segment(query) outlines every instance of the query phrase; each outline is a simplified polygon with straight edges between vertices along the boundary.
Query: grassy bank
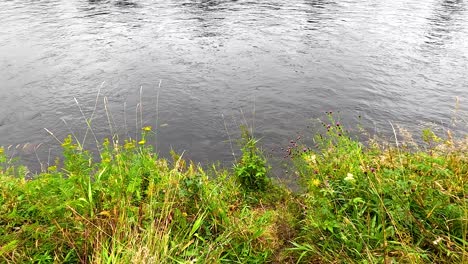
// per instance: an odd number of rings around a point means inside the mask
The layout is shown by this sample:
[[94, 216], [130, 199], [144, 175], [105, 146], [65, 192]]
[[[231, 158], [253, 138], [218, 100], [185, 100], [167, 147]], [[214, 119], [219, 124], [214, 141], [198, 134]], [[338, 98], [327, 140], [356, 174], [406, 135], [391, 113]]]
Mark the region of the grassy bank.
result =
[[427, 129], [423, 134], [424, 145], [419, 147], [398, 144], [394, 146], [374, 142], [364, 145], [348, 136], [339, 124], [330, 119], [325, 125], [326, 132], [316, 137], [313, 146], [304, 146], [299, 142], [292, 142], [288, 152], [302, 188], [294, 193], [268, 177], [268, 163], [254, 139], [244, 130], [241, 158], [233, 168], [227, 169], [193, 164], [174, 153], [171, 161], [161, 158], [144, 142], [151, 128], [143, 128], [143, 140], [137, 142], [130, 140], [121, 143], [104, 141], [100, 149], [100, 160], [96, 161], [69, 137], [63, 141], [63, 158], [33, 180], [24, 180], [25, 169], [9, 163], [2, 149], [0, 155], [0, 262], [11, 263], [219, 263], [223, 262], [250, 263], [468, 263], [468, 228], [468, 140], [441, 139]]

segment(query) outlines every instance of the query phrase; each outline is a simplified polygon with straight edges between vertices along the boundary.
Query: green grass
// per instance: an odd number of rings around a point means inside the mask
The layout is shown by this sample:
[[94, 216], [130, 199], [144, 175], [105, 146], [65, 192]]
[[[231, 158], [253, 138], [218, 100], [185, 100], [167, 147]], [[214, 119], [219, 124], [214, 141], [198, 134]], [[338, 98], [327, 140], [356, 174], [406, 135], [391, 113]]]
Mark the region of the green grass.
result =
[[100, 144], [100, 160], [96, 161], [69, 136], [63, 142], [63, 157], [31, 181], [23, 178], [26, 168], [9, 163], [6, 155], [0, 149], [0, 263], [266, 263], [468, 263], [468, 156], [468, 140], [441, 139], [427, 129], [423, 134], [424, 146], [410, 148], [404, 145], [392, 146], [374, 142], [365, 145], [349, 137], [341, 126], [330, 118], [327, 132], [315, 138], [316, 145], [309, 148], [296, 143], [290, 150], [294, 168], [300, 179], [301, 191], [293, 192], [268, 177], [269, 166], [256, 140], [245, 130], [240, 161], [231, 169], [196, 165], [174, 153], [171, 161], [161, 158], [144, 142], [150, 128], [144, 128], [141, 142], [129, 140], [120, 144], [106, 140]]

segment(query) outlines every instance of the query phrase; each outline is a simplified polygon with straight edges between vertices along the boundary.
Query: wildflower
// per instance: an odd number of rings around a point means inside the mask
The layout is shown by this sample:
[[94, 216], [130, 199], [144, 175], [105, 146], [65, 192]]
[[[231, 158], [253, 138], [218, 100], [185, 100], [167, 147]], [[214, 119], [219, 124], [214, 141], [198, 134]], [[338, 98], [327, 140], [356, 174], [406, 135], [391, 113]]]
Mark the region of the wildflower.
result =
[[438, 244], [443, 240], [442, 237], [438, 237], [437, 239], [433, 241], [433, 244], [436, 245]]
[[303, 156], [305, 161], [310, 165], [311, 165], [315, 163], [316, 163], [316, 155], [310, 154], [312, 155], [305, 155]]
[[110, 142], [108, 138], [105, 138], [103, 142], [103, 146], [107, 148], [108, 147]]
[[141, 129], [144, 131], [148, 131], [146, 132], [151, 131], [152, 127], [150, 126], [146, 126]]
[[354, 175], [350, 173], [347, 173], [347, 176], [343, 179], [346, 181], [350, 182], [355, 180]]
[[4, 152], [4, 151], [3, 147], [0, 147], [0, 154], [1, 156]]
[[147, 142], [145, 140], [141, 140], [137, 143], [140, 145], [143, 145]]
[[129, 141], [125, 140], [124, 149], [129, 150], [133, 148], [134, 148], [135, 144], [134, 146], [134, 142], [133, 140]]
[[315, 185], [313, 186], [318, 187], [320, 184], [320, 180], [318, 179], [313, 179], [312, 181], [312, 185]]
[[64, 140], [62, 144], [61, 143], [62, 147], [66, 147], [70, 145], [71, 145], [72, 142], [71, 135], [68, 135]]

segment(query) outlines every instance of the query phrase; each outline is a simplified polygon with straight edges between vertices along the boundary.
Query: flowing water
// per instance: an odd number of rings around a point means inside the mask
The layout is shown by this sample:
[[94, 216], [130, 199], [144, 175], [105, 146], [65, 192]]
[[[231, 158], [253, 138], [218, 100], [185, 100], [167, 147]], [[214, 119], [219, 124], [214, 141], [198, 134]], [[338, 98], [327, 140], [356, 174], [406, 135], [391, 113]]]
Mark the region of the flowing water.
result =
[[[161, 154], [172, 148], [197, 161], [232, 161], [228, 132], [233, 142], [238, 136], [238, 125], [247, 122], [269, 151], [285, 145], [300, 132], [306, 131], [313, 119], [323, 116], [325, 111], [339, 111], [342, 121], [354, 126], [358, 122], [371, 132], [393, 135], [390, 122], [416, 132], [432, 123], [447, 129], [466, 131], [466, 117], [454, 121], [453, 117], [465, 111], [468, 92], [468, 2], [452, 0], [371, 0], [367, 1], [347, 0], [326, 1], [314, 0], [252, 0], [248, 1], [182, 0], [1, 0], [0, 5], [0, 145], [9, 146], [11, 151], [33, 167], [38, 164], [36, 156], [44, 163], [58, 154], [59, 145], [44, 128], [49, 129], [59, 139], [72, 132], [82, 140], [86, 132], [85, 118], [95, 117], [92, 122], [93, 132], [100, 138], [116, 133], [135, 137], [136, 128], [146, 124], [157, 128], [156, 143]], [[95, 139], [87, 132], [87, 143], [92, 145]], [[460, 98], [460, 107], [455, 107], [456, 97]]]

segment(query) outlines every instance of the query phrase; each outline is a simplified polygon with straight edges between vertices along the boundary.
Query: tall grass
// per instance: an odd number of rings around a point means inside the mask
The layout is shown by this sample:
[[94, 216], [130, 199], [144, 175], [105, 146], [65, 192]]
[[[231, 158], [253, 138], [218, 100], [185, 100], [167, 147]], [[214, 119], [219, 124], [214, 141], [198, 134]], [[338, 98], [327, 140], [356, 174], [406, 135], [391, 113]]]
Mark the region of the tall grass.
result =
[[63, 167], [59, 170], [59, 164], [49, 167], [47, 172], [41, 173], [33, 181], [14, 176], [14, 168], [5, 163], [5, 157], [2, 152], [3, 168], [0, 172], [0, 260], [10, 263], [41, 262], [122, 263], [216, 262], [226, 260], [242, 263], [249, 261], [264, 262], [270, 258], [279, 244], [274, 223], [277, 218], [278, 210], [266, 208], [264, 198], [259, 198], [256, 204], [244, 200], [245, 193], [236, 178], [232, 177], [228, 171], [213, 167], [211, 172], [206, 172], [199, 166], [187, 162], [175, 153], [171, 162], [158, 157], [144, 141], [150, 129], [144, 128], [141, 142], [127, 141], [122, 145], [112, 144], [106, 139], [102, 144], [100, 161], [94, 162], [91, 155], [69, 137], [63, 141]]
[[295, 172], [300, 176], [302, 190], [294, 193], [268, 177], [268, 163], [255, 139], [245, 129], [241, 156], [232, 169], [196, 165], [173, 152], [171, 160], [161, 159], [145, 141], [152, 133], [151, 128], [143, 126], [139, 142], [129, 139], [120, 143], [115, 138], [99, 142], [99, 157], [98, 161], [71, 136], [61, 141], [64, 155], [45, 171], [29, 181], [23, 178], [25, 167], [14, 166], [0, 147], [0, 262], [13, 263], [218, 263], [226, 262], [251, 263], [466, 263], [468, 259], [467, 247], [468, 219], [468, 140], [441, 139], [428, 129], [423, 132], [424, 146], [414, 149], [401, 144], [397, 146], [375, 142], [365, 145], [351, 138], [331, 116], [324, 124], [327, 131], [316, 137], [314, 146], [303, 146], [297, 142], [290, 150]]
[[309, 261], [317, 261], [351, 263], [359, 262], [374, 263], [408, 262], [413, 263], [463, 263], [467, 262], [468, 200], [468, 168], [467, 141], [442, 140], [429, 130], [423, 131], [422, 138], [426, 144], [423, 149], [415, 150], [403, 145], [387, 146], [373, 142], [367, 147], [350, 137], [339, 123], [330, 118], [324, 125], [328, 130], [325, 134], [316, 138], [317, 146], [316, 151], [295, 149], [292, 154], [305, 190], [302, 196], [304, 211], [304, 218], [301, 222], [300, 233], [292, 249], [300, 253], [300, 257]]

